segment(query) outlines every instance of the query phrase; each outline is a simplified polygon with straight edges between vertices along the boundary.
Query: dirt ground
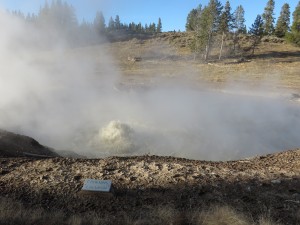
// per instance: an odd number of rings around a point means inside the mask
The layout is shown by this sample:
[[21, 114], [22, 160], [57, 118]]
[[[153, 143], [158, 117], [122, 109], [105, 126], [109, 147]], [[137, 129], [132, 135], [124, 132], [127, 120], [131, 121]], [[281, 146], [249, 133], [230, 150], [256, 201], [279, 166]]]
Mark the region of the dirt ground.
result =
[[[60, 158], [42, 159], [16, 158], [0, 158], [0, 196], [13, 198], [21, 201], [28, 206], [39, 206], [51, 210], [61, 210], [70, 214], [77, 214], [90, 211], [97, 212], [101, 216], [121, 217], [126, 214], [134, 218], [139, 214], [146, 213], [151, 209], [163, 206], [173, 206], [184, 214], [197, 208], [205, 209], [212, 205], [229, 205], [241, 212], [245, 212], [256, 220], [262, 215], [266, 215], [283, 224], [300, 224], [300, 149], [285, 152], [236, 161], [222, 162], [211, 162], [190, 160], [178, 158], [151, 156], [147, 155], [136, 157], [112, 157], [104, 159], [80, 159]], [[84, 180], [88, 178], [104, 180], [111, 180], [115, 188], [115, 197], [105, 197], [101, 195], [80, 195]]]

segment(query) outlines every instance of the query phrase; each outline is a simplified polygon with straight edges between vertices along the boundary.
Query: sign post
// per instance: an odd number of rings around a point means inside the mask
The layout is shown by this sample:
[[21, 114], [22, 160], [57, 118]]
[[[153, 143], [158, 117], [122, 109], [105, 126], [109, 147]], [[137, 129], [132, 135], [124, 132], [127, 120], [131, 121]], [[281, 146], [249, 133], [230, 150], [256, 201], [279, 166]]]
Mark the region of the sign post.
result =
[[99, 195], [113, 196], [114, 194], [114, 192], [112, 182], [111, 180], [102, 180], [90, 179], [86, 179], [84, 182], [84, 184], [80, 192], [81, 194], [88, 195], [95, 195], [101, 194]]

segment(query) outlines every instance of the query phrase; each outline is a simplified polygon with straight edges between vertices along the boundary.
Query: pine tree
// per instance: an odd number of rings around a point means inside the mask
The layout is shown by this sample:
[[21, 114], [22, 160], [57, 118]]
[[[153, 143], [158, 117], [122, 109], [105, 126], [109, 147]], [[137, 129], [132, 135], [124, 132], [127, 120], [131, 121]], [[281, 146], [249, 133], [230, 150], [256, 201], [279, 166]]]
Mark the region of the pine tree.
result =
[[149, 32], [149, 28], [147, 23], [146, 22], [144, 29], [145, 27], [145, 31], [146, 33]]
[[136, 31], [139, 33], [141, 33], [143, 31], [143, 27], [141, 23], [142, 22], [139, 22], [136, 27]]
[[195, 31], [195, 19], [197, 15], [197, 11], [196, 9], [192, 9], [189, 13], [187, 17], [187, 21], [185, 27], [187, 32], [188, 31]]
[[155, 33], [157, 29], [156, 26], [156, 24], [154, 23], [150, 23], [149, 28], [149, 32], [151, 33]]
[[219, 0], [210, 0], [208, 7], [211, 14], [210, 18], [212, 31], [215, 32], [217, 32], [219, 28], [221, 20], [221, 15], [223, 7]]
[[285, 3], [282, 7], [281, 10], [280, 15], [277, 21], [275, 29], [275, 35], [278, 37], [284, 37], [289, 30], [290, 20], [290, 8], [289, 4]]
[[254, 54], [254, 51], [256, 47], [259, 43], [264, 33], [264, 23], [262, 19], [261, 15], [257, 15], [257, 16], [254, 23], [252, 25], [249, 31], [249, 33], [253, 38], [252, 50], [252, 54]]
[[233, 26], [233, 16], [231, 12], [231, 7], [229, 1], [227, 1], [225, 5], [224, 10], [221, 15], [221, 18], [219, 26], [219, 31], [222, 35], [220, 50], [219, 56], [219, 60], [221, 59], [222, 55], [223, 47], [225, 39], [225, 36], [232, 30]]
[[43, 7], [40, 7], [38, 15], [38, 22], [41, 27], [45, 26], [48, 22], [50, 13], [50, 9], [49, 5], [47, 1], [45, 1], [45, 3]]
[[199, 17], [195, 28], [196, 28], [195, 36], [192, 43], [191, 44], [191, 49], [195, 52], [193, 53], [198, 54], [205, 51], [205, 46], [207, 45], [209, 37], [211, 31], [210, 26], [211, 22], [208, 19], [210, 14], [209, 10], [207, 6], [206, 5], [198, 16]]
[[233, 25], [236, 30], [237, 35], [238, 34], [241, 33], [245, 33], [247, 32], [245, 24], [245, 15], [244, 17], [245, 13], [244, 8], [243, 9], [242, 5], [239, 5], [236, 9], [233, 15], [234, 20], [232, 21], [234, 21], [234, 25]]
[[213, 36], [218, 32], [220, 24], [220, 17], [223, 7], [220, 2], [221, 1], [215, 0], [210, 0], [208, 6], [204, 8], [202, 12], [198, 22], [197, 23], [196, 45], [196, 49], [202, 51], [204, 47], [205, 54], [204, 52], [204, 59], [207, 60], [212, 47], [213, 41]]
[[121, 24], [119, 15], [116, 15], [114, 22], [114, 27], [116, 30], [120, 30], [121, 28]]
[[95, 32], [101, 34], [105, 32], [106, 25], [105, 24], [105, 19], [102, 12], [100, 11], [99, 13], [99, 10], [96, 14], [96, 17], [95, 17], [93, 25], [95, 30], [97, 31]]
[[267, 5], [264, 10], [264, 12], [262, 16], [264, 23], [263, 28], [264, 26], [264, 34], [268, 35], [272, 35], [274, 32], [274, 19], [273, 14], [274, 16], [275, 1], [273, 0], [269, 0], [267, 3]]
[[247, 32], [246, 26], [245, 23], [245, 11], [242, 5], [238, 5], [236, 9], [233, 14], [233, 29], [234, 33], [233, 38], [233, 54], [236, 54], [236, 51], [239, 47], [239, 34], [246, 34]]
[[197, 18], [196, 18], [194, 27], [195, 31], [195, 35], [193, 40], [190, 46], [191, 48], [195, 53], [195, 54], [204, 53], [203, 56], [204, 59], [207, 60], [212, 47], [213, 41], [214, 36], [218, 33], [220, 25], [221, 18], [221, 14], [223, 7], [220, 2], [221, 1], [215, 0], [210, 0], [209, 4], [202, 9], [197, 11]]
[[110, 31], [115, 30], [115, 22], [113, 18], [111, 17], [110, 17], [108, 25], [108, 28]]
[[159, 18], [158, 21], [156, 32], [159, 33], [163, 32], [162, 31], [162, 25], [161, 18]]
[[186, 31], [196, 31], [198, 22], [199, 22], [199, 18], [201, 14], [202, 9], [202, 5], [200, 4], [196, 9], [192, 9], [188, 15], [186, 25], [185, 24]]
[[28, 13], [26, 17], [26, 21], [30, 23], [35, 23], [37, 19], [36, 15], [32, 13], [33, 14]]
[[231, 7], [229, 1], [227, 1], [225, 5], [224, 10], [221, 15], [221, 18], [219, 26], [219, 32], [222, 33], [226, 33], [230, 32], [233, 27], [233, 14], [231, 12]]
[[296, 7], [294, 12], [293, 13], [293, 17], [292, 32], [300, 32], [300, 0], [298, 4]]
[[300, 1], [299, 1], [296, 7], [294, 12], [293, 13], [293, 22], [291, 28], [291, 34], [289, 34], [288, 39], [294, 43], [300, 46]]

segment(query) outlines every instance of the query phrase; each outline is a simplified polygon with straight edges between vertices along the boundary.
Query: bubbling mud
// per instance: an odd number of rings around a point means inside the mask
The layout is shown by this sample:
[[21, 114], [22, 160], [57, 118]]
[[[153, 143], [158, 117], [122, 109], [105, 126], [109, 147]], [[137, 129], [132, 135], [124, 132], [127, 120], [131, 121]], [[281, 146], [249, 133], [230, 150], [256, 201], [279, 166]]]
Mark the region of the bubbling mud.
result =
[[107, 150], [110, 154], [116, 153], [117, 154], [129, 154], [135, 152], [137, 149], [137, 147], [134, 140], [134, 130], [128, 125], [119, 121], [110, 121], [109, 124], [101, 129], [98, 134], [100, 140], [103, 145], [102, 147]]

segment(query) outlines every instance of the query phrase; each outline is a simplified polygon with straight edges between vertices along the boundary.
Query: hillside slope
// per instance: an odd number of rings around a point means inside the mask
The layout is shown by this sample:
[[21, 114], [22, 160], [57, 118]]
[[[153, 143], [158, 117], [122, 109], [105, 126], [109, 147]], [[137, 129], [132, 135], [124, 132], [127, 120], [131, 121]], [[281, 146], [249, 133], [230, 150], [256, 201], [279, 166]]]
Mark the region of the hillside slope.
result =
[[42, 145], [32, 138], [31, 138], [27, 136], [17, 134], [3, 130], [0, 130], [0, 157], [21, 157], [27, 155], [33, 154], [34, 155], [41, 155], [47, 157], [58, 157], [59, 155], [49, 148]]

